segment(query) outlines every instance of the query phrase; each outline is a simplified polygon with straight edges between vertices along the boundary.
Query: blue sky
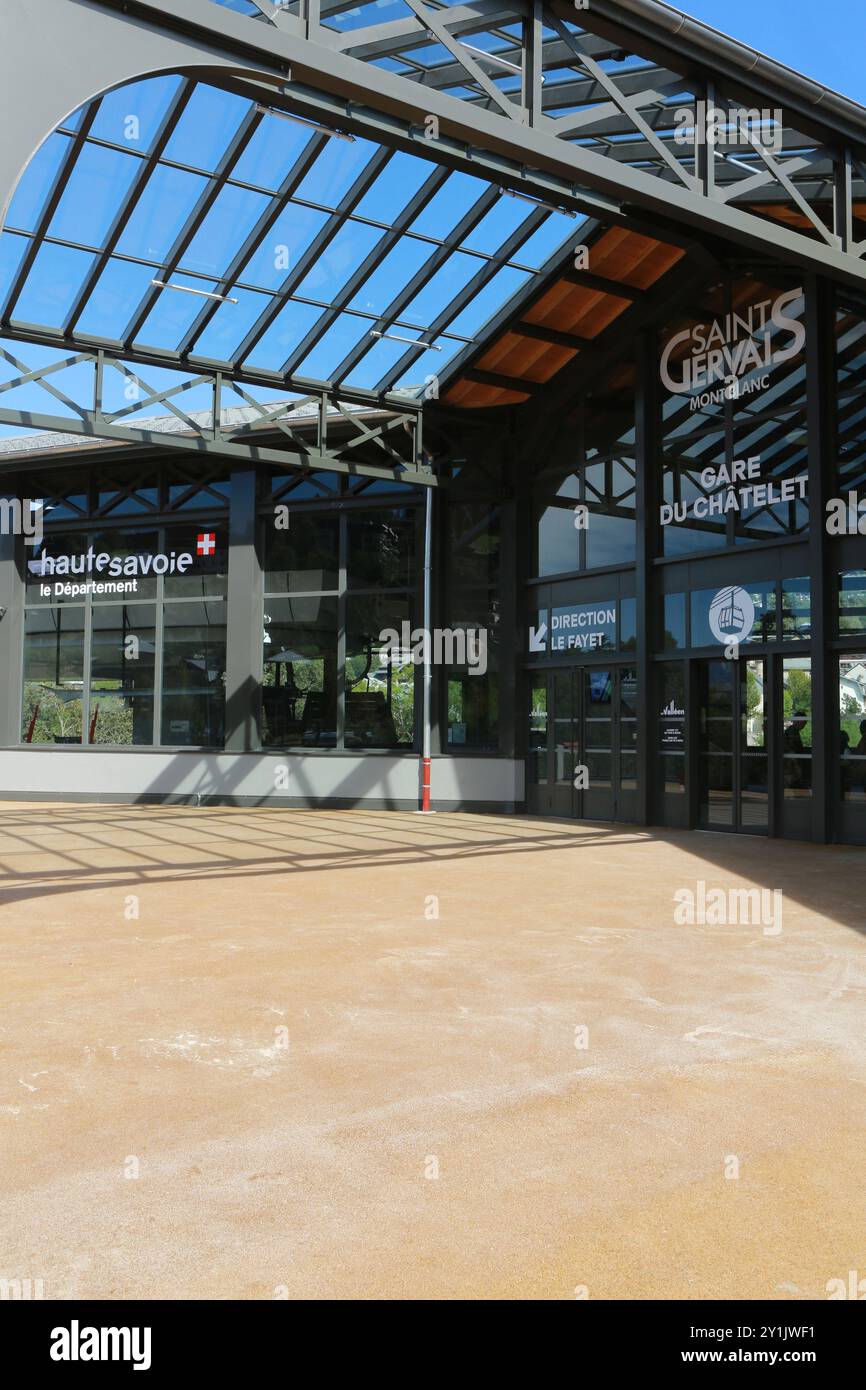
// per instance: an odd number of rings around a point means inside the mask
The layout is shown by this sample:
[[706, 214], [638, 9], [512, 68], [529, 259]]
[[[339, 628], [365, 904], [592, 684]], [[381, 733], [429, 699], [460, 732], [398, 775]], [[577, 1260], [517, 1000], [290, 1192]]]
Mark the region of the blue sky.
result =
[[674, 6], [836, 90], [866, 105], [866, 0], [773, 0], [672, 0]]

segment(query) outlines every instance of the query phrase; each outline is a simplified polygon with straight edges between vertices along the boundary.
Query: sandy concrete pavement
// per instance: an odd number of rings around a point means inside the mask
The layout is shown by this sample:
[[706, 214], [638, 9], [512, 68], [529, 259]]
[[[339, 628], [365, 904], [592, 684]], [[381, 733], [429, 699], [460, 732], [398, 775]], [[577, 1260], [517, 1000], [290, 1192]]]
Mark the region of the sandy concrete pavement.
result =
[[[866, 851], [514, 818], [387, 813], [2, 804], [0, 818], [0, 1277], [42, 1279], [45, 1298], [503, 1297], [590, 1298], [825, 1298], [827, 1280], [866, 1273], [866, 1188], [862, 1163], [866, 1099]], [[774, 936], [757, 925], [678, 925], [673, 892], [697, 884], [783, 890], [783, 930]]]

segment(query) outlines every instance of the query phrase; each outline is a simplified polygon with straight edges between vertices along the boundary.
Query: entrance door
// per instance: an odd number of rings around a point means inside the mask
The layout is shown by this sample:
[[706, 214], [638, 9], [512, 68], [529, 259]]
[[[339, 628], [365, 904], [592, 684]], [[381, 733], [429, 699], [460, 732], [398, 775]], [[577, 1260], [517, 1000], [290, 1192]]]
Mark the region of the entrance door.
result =
[[700, 828], [767, 835], [770, 823], [770, 726], [767, 678], [769, 665], [765, 658], [730, 660], [713, 660], [700, 663], [699, 774], [699, 822]]
[[529, 746], [527, 764], [527, 807], [532, 814], [599, 820], [633, 820], [636, 814], [637, 776], [636, 758], [637, 672], [632, 668], [583, 666], [533, 674], [530, 687]]
[[580, 697], [579, 670], [569, 669], [533, 674], [530, 689], [530, 711], [527, 768], [527, 806], [531, 814], [571, 817], [575, 814], [573, 798], [575, 769], [578, 761], [579, 718], [577, 706]]

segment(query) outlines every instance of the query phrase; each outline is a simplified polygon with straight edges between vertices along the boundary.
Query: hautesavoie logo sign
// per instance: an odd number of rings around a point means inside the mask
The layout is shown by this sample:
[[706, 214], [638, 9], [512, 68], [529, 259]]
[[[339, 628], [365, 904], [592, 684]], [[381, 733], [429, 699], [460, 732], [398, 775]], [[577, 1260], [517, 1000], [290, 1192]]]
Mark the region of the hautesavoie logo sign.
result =
[[[696, 324], [672, 336], [664, 346], [660, 362], [660, 378], [671, 394], [691, 396], [690, 407], [692, 411], [768, 387], [770, 370], [798, 355], [805, 343], [805, 325], [786, 311], [804, 297], [801, 287], [764, 300], [711, 321]], [[743, 380], [754, 372], [761, 373], [747, 381]]]
[[76, 554], [44, 554], [28, 564], [30, 579], [40, 581], [40, 596], [47, 598], [77, 598], [91, 594], [98, 595], [136, 593], [139, 579], [171, 575], [184, 575], [191, 569], [197, 557], [212, 557], [216, 549], [216, 539], [213, 532], [198, 534], [195, 557], [190, 551], [170, 551], [116, 555], [103, 551], [97, 552], [93, 546]]

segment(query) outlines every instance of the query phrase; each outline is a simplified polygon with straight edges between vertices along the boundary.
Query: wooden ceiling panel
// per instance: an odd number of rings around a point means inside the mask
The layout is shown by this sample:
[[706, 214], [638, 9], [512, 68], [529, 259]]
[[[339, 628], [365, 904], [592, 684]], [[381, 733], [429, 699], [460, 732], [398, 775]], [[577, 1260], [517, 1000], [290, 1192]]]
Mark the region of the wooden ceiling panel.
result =
[[576, 355], [576, 351], [539, 341], [508, 331], [478, 360], [477, 364], [481, 369], [499, 371], [509, 376], [523, 378], [533, 382], [546, 382]]
[[588, 269], [595, 273], [638, 289], [648, 289], [686, 253], [680, 248], [668, 245], [625, 228], [615, 227], [610, 229], [590, 248]]
[[473, 382], [462, 377], [445, 393], [444, 400], [449, 404], [472, 408], [521, 403], [529, 398], [527, 394]]
[[[609, 227], [590, 244], [585, 280], [581, 283], [581, 269], [560, 268], [561, 278], [548, 283], [534, 303], [523, 303], [515, 312], [515, 319], [537, 329], [546, 329], [589, 342], [600, 335], [687, 254], [684, 250], [626, 228]], [[521, 333], [518, 321], [503, 326], [493, 340], [482, 345], [481, 355], [471, 359], [462, 376], [447, 390], [445, 397], [451, 404], [469, 407], [514, 404], [529, 398], [531, 390], [552, 380], [581, 350], [562, 341], [545, 342], [542, 337]], [[472, 372], [504, 379], [501, 387], [493, 380], [472, 380]], [[514, 386], [521, 380], [527, 383], [526, 395]], [[623, 295], [616, 294], [616, 286], [623, 286]]]

